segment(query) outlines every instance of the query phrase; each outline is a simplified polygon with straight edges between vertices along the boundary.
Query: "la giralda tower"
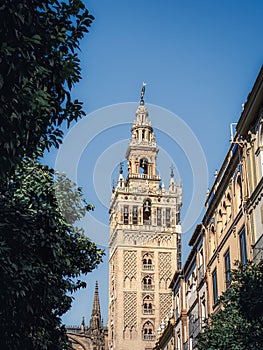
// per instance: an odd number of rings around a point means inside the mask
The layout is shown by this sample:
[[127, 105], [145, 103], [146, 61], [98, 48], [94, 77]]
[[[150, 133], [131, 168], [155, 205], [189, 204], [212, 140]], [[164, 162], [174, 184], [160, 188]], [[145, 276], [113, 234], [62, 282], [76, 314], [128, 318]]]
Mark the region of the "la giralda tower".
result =
[[121, 165], [117, 186], [113, 190], [110, 205], [110, 214], [109, 299], [109, 315], [108, 319], [109, 349], [118, 350], [152, 350], [155, 344], [159, 327], [163, 319], [170, 316], [172, 308], [172, 294], [169, 286], [173, 275], [176, 270], [181, 268], [181, 236], [180, 213], [182, 202], [182, 186], [175, 183], [172, 168], [169, 188], [165, 189], [164, 185], [160, 185], [161, 179], [157, 171], [157, 162], [158, 150], [152, 126], [148, 119], [148, 111], [144, 103], [145, 84], [143, 85], [140, 102], [136, 112], [136, 117], [131, 130], [131, 137], [126, 154], [128, 165], [128, 176], [124, 179], [122, 166]]

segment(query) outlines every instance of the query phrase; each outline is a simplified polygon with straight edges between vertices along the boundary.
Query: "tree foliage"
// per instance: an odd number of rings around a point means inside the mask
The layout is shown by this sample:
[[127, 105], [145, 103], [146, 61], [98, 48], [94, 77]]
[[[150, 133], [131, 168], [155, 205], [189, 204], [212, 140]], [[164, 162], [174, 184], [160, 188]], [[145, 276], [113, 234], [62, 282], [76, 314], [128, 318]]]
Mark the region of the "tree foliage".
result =
[[70, 307], [72, 299], [68, 293], [86, 285], [79, 278], [80, 274], [89, 272], [95, 268], [101, 261], [103, 253], [83, 233], [81, 229], [73, 226], [91, 207], [82, 199], [81, 189], [76, 187], [63, 175], [59, 175], [54, 185], [54, 176], [53, 171], [42, 165], [36, 160], [26, 159], [17, 169], [5, 188], [0, 194], [0, 226], [0, 273], [1, 277], [0, 292], [0, 316], [1, 320], [0, 331], [0, 349], [65, 349], [66, 343], [65, 330], [61, 325], [61, 317]]
[[52, 146], [58, 147], [63, 135], [61, 127], [64, 121], [68, 124], [77, 119], [83, 114], [81, 101], [76, 100], [72, 101], [70, 93], [71, 87], [81, 79], [79, 59], [78, 57], [79, 41], [88, 30], [94, 18], [85, 7], [81, 0], [1, 0], [0, 5], [0, 113], [1, 120], [0, 135], [0, 157], [1, 161], [0, 176], [6, 175], [25, 156], [32, 156], [41, 144], [48, 149]]
[[202, 350], [259, 350], [263, 349], [263, 275], [262, 268], [249, 261], [246, 265], [239, 263], [237, 269], [233, 269], [231, 273], [232, 282], [230, 287], [225, 291], [220, 299], [221, 305], [220, 310], [211, 316], [206, 325], [203, 333], [199, 334], [198, 349]]
[[88, 30], [94, 18], [85, 7], [81, 0], [1, 0], [0, 5], [0, 161], [0, 272], [1, 279], [0, 290], [0, 349], [17, 350], [67, 349], [67, 341], [65, 329], [61, 325], [61, 317], [70, 307], [72, 299], [70, 293], [86, 285], [79, 276], [93, 270], [102, 260], [103, 253], [74, 224], [89, 210], [94, 209], [83, 200], [81, 189], [76, 187], [63, 175], [58, 175], [56, 181], [54, 171], [39, 162], [44, 150], [48, 150], [53, 146], [58, 147], [62, 140], [62, 128], [64, 122], [68, 126], [84, 114], [81, 101], [71, 99], [71, 89], [81, 78], [80, 65], [78, 54], [80, 40]]

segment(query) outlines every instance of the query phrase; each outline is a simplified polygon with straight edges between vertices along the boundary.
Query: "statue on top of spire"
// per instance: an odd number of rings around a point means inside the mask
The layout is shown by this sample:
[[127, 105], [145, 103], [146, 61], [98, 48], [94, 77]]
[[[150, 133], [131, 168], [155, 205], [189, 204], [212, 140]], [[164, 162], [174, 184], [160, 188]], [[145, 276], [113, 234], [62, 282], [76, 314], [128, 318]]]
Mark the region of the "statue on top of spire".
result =
[[143, 83], [141, 93], [140, 104], [143, 105], [144, 105], [144, 101], [145, 87], [147, 85], [144, 81]]
[[170, 176], [172, 178], [174, 178], [174, 170], [175, 168], [173, 164], [172, 163], [170, 167], [171, 171]]

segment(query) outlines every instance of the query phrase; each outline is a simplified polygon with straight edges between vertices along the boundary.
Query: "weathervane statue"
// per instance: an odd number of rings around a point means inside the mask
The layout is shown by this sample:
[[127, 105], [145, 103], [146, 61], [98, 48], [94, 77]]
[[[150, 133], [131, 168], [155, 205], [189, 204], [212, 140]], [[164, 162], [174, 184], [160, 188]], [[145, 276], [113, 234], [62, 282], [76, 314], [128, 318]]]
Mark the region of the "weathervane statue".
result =
[[145, 92], [145, 86], [147, 85], [144, 81], [143, 83], [141, 93], [141, 100], [140, 98], [142, 106], [144, 103], [144, 98], [143, 100]]

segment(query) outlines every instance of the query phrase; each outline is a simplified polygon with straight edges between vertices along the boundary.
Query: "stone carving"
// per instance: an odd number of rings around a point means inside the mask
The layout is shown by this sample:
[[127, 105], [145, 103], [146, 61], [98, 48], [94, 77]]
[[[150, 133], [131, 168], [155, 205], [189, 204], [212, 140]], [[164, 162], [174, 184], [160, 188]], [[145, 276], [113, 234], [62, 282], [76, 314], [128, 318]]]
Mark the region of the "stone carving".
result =
[[124, 235], [124, 242], [128, 242], [132, 243], [136, 242], [141, 244], [145, 244], [151, 242], [156, 244], [157, 245], [163, 244], [163, 242], [166, 246], [171, 245], [171, 240], [172, 236], [170, 233], [164, 234], [160, 234], [156, 232], [146, 231], [145, 232], [139, 231], [141, 232], [135, 231], [131, 231], [133, 232], [125, 232]]
[[170, 293], [160, 293], [159, 297], [160, 313], [160, 320], [162, 320], [166, 318], [166, 317], [170, 315], [170, 313], [172, 306], [172, 297]]
[[166, 281], [167, 279], [171, 279], [172, 275], [171, 266], [172, 266], [171, 261], [171, 253], [169, 252], [160, 252], [159, 255], [159, 274], [160, 280], [163, 279]]
[[137, 265], [137, 252], [135, 251], [124, 251], [124, 265], [123, 263], [124, 269], [124, 276], [127, 277], [131, 278], [134, 277], [136, 278]]
[[129, 328], [134, 327], [136, 328], [137, 324], [137, 316], [137, 293], [135, 292], [124, 292], [124, 298], [123, 303], [124, 309], [123, 307], [124, 321], [124, 330], [126, 326], [127, 327]]

